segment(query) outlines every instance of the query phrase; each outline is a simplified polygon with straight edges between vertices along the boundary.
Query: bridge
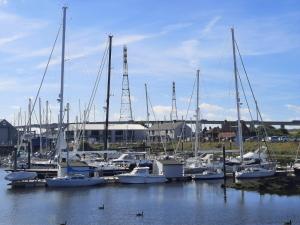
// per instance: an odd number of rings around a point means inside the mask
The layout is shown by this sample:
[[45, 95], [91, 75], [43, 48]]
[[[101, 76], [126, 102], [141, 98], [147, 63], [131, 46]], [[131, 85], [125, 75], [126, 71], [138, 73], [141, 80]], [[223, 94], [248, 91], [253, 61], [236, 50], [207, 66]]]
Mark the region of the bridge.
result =
[[[261, 125], [263, 124], [267, 126], [280, 126], [281, 128], [285, 128], [285, 126], [290, 126], [294, 127], [296, 126], [300, 126], [300, 120], [284, 121], [263, 121], [263, 122], [255, 120], [251, 121], [245, 121], [243, 120], [242, 122], [251, 127]], [[220, 126], [226, 122], [228, 123], [235, 124], [237, 123], [237, 121], [221, 120], [209, 120], [203, 119], [198, 122], [204, 125], [218, 125]], [[139, 120], [137, 121], [111, 121], [108, 123], [113, 124], [140, 124], [144, 125], [148, 124], [148, 122], [144, 120]], [[161, 123], [180, 122], [184, 122], [184, 120], [168, 121], [162, 120], [156, 121], [150, 120], [149, 124]], [[58, 127], [58, 123], [53, 123], [49, 124], [42, 124], [42, 128], [55, 129]], [[105, 124], [105, 121], [101, 121], [99, 122], [86, 122], [89, 124]], [[197, 122], [194, 120], [189, 120], [185, 121], [188, 124], [194, 124]], [[32, 124], [31, 127], [35, 128], [39, 128], [41, 124]], [[21, 126], [16, 126], [16, 128], [20, 129], [24, 129], [25, 125]], [[76, 124], [74, 123], [69, 123], [72, 124]]]

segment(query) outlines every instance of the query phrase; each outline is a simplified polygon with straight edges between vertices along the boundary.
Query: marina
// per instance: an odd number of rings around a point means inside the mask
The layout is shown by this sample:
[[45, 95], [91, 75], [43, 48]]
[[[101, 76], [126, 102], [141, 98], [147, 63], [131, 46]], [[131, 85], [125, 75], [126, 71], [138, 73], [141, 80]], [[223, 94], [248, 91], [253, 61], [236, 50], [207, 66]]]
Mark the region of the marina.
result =
[[[256, 3], [220, 2], [213, 8], [208, 3], [191, 0], [186, 5], [176, 0], [172, 5], [168, 2], [161, 2], [159, 6], [153, 2], [134, 4], [135, 0], [115, 3], [79, 1], [61, 4], [58, 11], [50, 1], [40, 4], [43, 13], [30, 5], [0, 0], [0, 24], [7, 16], [10, 37], [0, 37], [1, 54], [5, 55], [5, 61], [1, 67], [16, 80], [9, 80], [9, 75], [0, 82], [0, 91], [11, 97], [3, 100], [0, 124], [0, 225], [91, 225], [95, 224], [116, 225], [170, 225], [218, 225], [222, 224], [239, 225], [289, 225], [300, 224], [298, 209], [300, 205], [300, 135], [299, 76], [299, 68], [292, 65], [298, 57], [300, 41], [299, 31], [295, 29], [300, 13], [293, 1], [272, 3], [272, 10], [262, 10], [266, 6]], [[35, 15], [13, 15], [29, 7]], [[18, 45], [9, 50], [12, 43], [22, 42], [24, 46]], [[215, 9], [206, 14], [205, 7]], [[14, 91], [9, 90], [15, 85]]]
[[[285, 221], [292, 220], [295, 225], [300, 222], [296, 208], [299, 206], [299, 196], [260, 195], [256, 192], [238, 190], [227, 188], [225, 197], [224, 191], [221, 187], [222, 181], [207, 181], [175, 182], [163, 184], [141, 185], [108, 185], [97, 187], [86, 187], [67, 189], [56, 188], [12, 189], [7, 189], [6, 182], [3, 178], [5, 174], [1, 169], [1, 184], [0, 195], [2, 203], [0, 206], [1, 224], [27, 224], [36, 225], [43, 224], [47, 225], [60, 224], [67, 220], [67, 224], [106, 224], [110, 225], [133, 224], [184, 224], [191, 225], [200, 222], [204, 224], [230, 224], [237, 225], [242, 223], [246, 225], [259, 224], [282, 225]], [[145, 212], [143, 218], [137, 218], [135, 214], [141, 211]], [[104, 204], [104, 210], [97, 209]], [[39, 204], [41, 199], [44, 204]], [[217, 211], [219, 216], [214, 216]]]

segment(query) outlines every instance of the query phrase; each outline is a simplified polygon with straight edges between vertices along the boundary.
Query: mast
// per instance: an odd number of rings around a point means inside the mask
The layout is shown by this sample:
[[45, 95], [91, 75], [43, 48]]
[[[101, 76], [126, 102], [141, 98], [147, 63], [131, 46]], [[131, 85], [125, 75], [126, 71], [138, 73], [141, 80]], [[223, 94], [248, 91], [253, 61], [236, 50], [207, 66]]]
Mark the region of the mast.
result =
[[149, 128], [149, 110], [148, 101], [148, 97], [147, 84], [145, 84], [145, 93], [146, 101], [146, 105], [147, 115], [146, 113], [147, 125], [148, 129], [147, 136], [147, 143], [146, 143], [148, 146], [149, 142], [149, 131], [150, 133]]
[[107, 150], [108, 148], [108, 129], [109, 113], [109, 109], [110, 91], [110, 87], [111, 69], [111, 61], [112, 43], [112, 35], [109, 35], [109, 51], [108, 68], [108, 74], [107, 87], [107, 91], [106, 108], [106, 119], [105, 123], [104, 138], [104, 149]]
[[235, 41], [234, 34], [234, 30], [235, 29], [231, 28], [232, 40], [233, 53], [234, 67], [235, 86], [236, 96], [236, 103], [238, 122], [237, 120], [238, 133], [237, 131], [238, 136], [238, 140], [240, 153], [240, 158], [242, 164], [243, 162], [243, 143], [242, 130], [240, 118], [240, 104], [241, 106], [240, 100], [238, 86], [238, 79], [236, 58]]
[[29, 98], [28, 111], [28, 132], [30, 141], [29, 139], [28, 142], [28, 157], [27, 161], [28, 165], [28, 169], [30, 169], [31, 163], [31, 157], [32, 145], [31, 128], [31, 121], [32, 109], [32, 105], [31, 98]]
[[197, 157], [198, 148], [199, 140], [198, 142], [199, 130], [199, 75], [200, 71], [198, 68], [197, 73], [197, 92], [196, 109], [196, 121], [195, 138], [195, 143], [194, 156]]
[[48, 143], [49, 129], [49, 103], [47, 99], [46, 104], [46, 150], [48, 150]]
[[66, 13], [67, 7], [63, 7], [63, 22], [62, 43], [61, 62], [61, 84], [59, 98], [60, 107], [59, 118], [59, 133], [57, 145], [57, 149], [59, 157], [61, 152], [63, 141], [63, 118], [64, 106], [63, 102], [64, 98], [64, 71], [65, 53], [65, 39], [66, 21]]
[[39, 137], [40, 145], [40, 153], [42, 153], [42, 117], [41, 106], [42, 108], [41, 103], [41, 98], [39, 98], [39, 118], [40, 122], [39, 120], [40, 124], [39, 128], [40, 132], [40, 139]]

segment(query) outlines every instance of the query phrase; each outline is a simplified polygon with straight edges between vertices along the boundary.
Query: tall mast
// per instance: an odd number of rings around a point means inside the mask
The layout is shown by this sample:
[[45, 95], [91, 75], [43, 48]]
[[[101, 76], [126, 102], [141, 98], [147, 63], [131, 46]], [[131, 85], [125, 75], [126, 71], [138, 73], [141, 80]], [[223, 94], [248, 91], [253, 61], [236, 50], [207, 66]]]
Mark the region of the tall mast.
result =
[[41, 103], [42, 105], [41, 100], [41, 98], [39, 98], [39, 118], [40, 122], [39, 120], [40, 124], [40, 128], [39, 126], [40, 132], [40, 139], [39, 137], [40, 145], [40, 153], [42, 153], [42, 114], [41, 110], [42, 106]]
[[196, 121], [195, 138], [195, 143], [194, 156], [197, 157], [198, 148], [199, 140], [198, 142], [199, 130], [199, 75], [200, 71], [198, 68], [197, 73], [197, 91], [196, 108]]
[[238, 86], [238, 79], [236, 59], [235, 41], [234, 33], [234, 29], [232, 28], [231, 27], [232, 41], [233, 52], [234, 68], [235, 85], [236, 97], [236, 103], [238, 122], [237, 126], [238, 128], [238, 139], [240, 154], [240, 159], [242, 163], [243, 161], [243, 143], [242, 130], [240, 118], [240, 100]]
[[172, 106], [170, 118], [171, 121], [176, 120], [178, 120], [177, 108], [176, 101], [176, 92], [175, 83], [173, 80], [172, 87]]
[[145, 91], [146, 103], [146, 107], [147, 113], [146, 111], [147, 115], [146, 113], [147, 125], [148, 129], [147, 138], [147, 144], [149, 144], [149, 110], [148, 101], [148, 97], [147, 84], [145, 84]]
[[[31, 108], [32, 105], [31, 98], [29, 98], [28, 109], [28, 122], [27, 127], [28, 125], [27, 130], [28, 128], [28, 133], [31, 133], [31, 121], [32, 123], [31, 117], [32, 111], [31, 113], [32, 108], [31, 110], [32, 106]], [[26, 119], [25, 120], [26, 122]]]
[[106, 150], [108, 147], [108, 129], [109, 113], [109, 109], [110, 91], [110, 86], [111, 68], [111, 60], [112, 42], [112, 35], [110, 35], [109, 38], [109, 51], [108, 68], [108, 74], [107, 87], [107, 91], [106, 108], [106, 119], [105, 123], [104, 138], [104, 149]]
[[59, 133], [57, 145], [58, 155], [60, 156], [63, 139], [63, 133], [62, 135], [63, 129], [63, 118], [64, 106], [63, 102], [64, 98], [64, 71], [65, 53], [65, 39], [66, 21], [66, 13], [67, 7], [63, 7], [63, 21], [62, 44], [61, 63], [61, 85], [59, 97], [60, 106], [59, 119]]

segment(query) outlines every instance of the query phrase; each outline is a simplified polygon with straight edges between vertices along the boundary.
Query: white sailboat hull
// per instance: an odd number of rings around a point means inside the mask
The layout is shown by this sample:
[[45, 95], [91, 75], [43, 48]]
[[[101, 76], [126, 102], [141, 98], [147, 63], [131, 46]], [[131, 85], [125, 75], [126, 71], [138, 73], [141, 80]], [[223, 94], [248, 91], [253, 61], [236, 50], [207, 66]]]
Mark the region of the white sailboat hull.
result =
[[103, 184], [105, 183], [105, 179], [101, 177], [86, 177], [78, 179], [70, 177], [58, 177], [56, 178], [50, 178], [46, 179], [47, 186], [50, 187], [72, 187], [91, 186]]
[[205, 174], [196, 174], [192, 176], [193, 179], [198, 180], [205, 180], [218, 179], [222, 179], [224, 178], [224, 174], [222, 171], [221, 173]]
[[16, 172], [12, 172], [9, 174], [5, 176], [5, 180], [11, 181], [15, 181], [28, 180], [33, 179], [37, 177], [37, 173], [36, 172], [22, 171], [18, 171]]
[[269, 177], [274, 176], [275, 172], [275, 170], [267, 170], [263, 169], [265, 170], [253, 171], [243, 171], [243, 170], [239, 172], [237, 172], [235, 173], [235, 177], [238, 179], [257, 178]]
[[165, 183], [167, 180], [165, 176], [161, 175], [152, 175], [146, 176], [130, 175], [122, 174], [117, 176], [120, 183], [129, 184], [139, 184], [156, 183]]

